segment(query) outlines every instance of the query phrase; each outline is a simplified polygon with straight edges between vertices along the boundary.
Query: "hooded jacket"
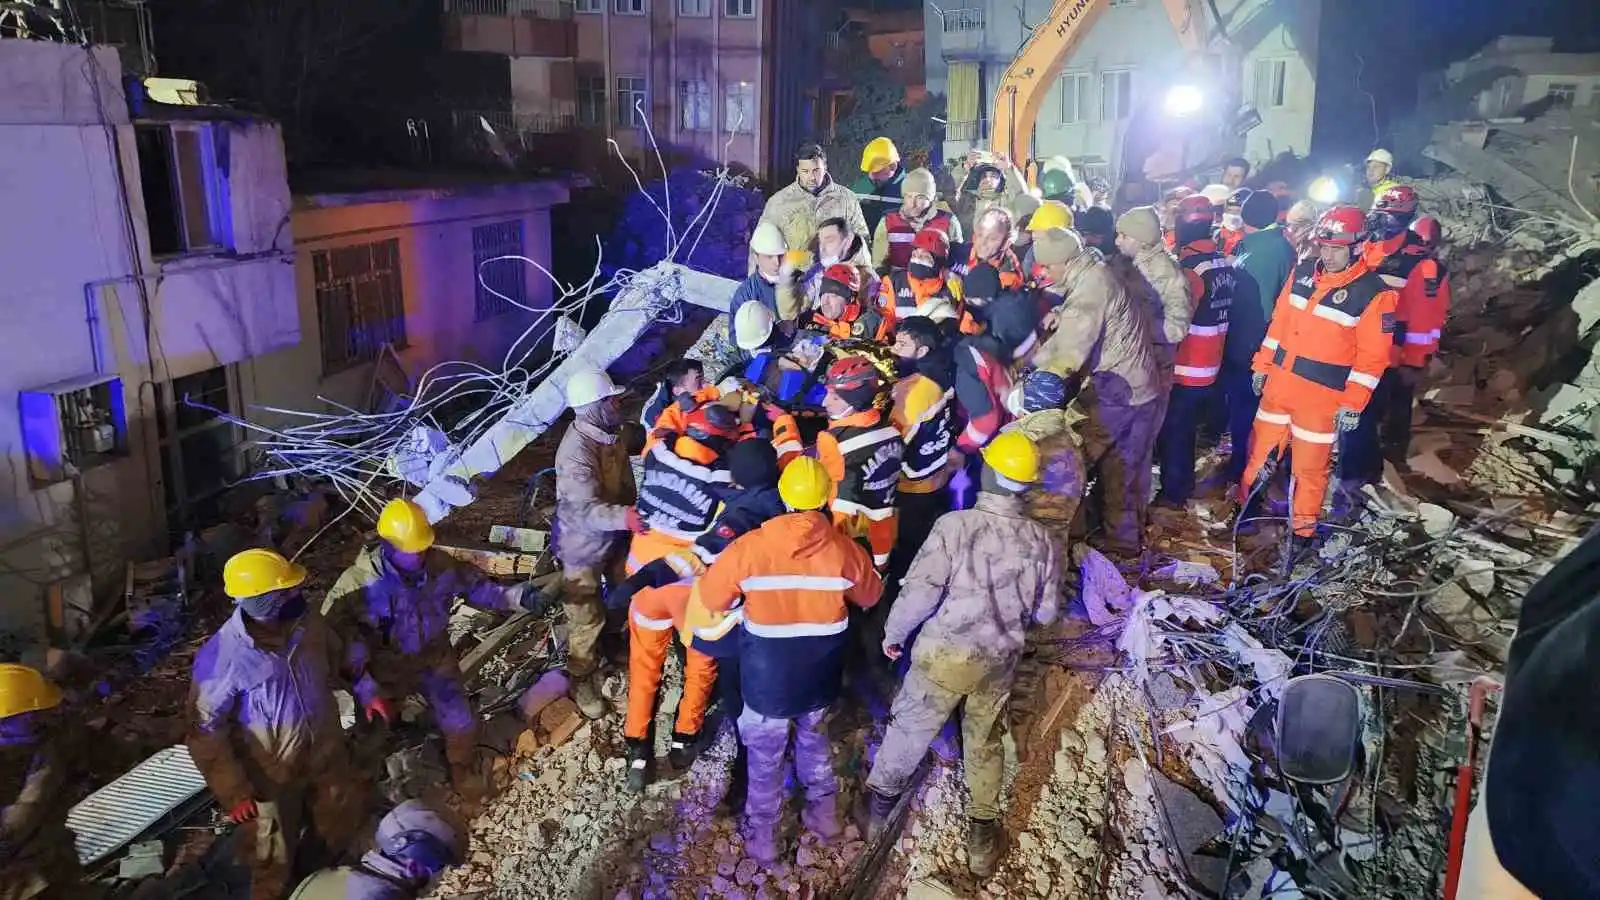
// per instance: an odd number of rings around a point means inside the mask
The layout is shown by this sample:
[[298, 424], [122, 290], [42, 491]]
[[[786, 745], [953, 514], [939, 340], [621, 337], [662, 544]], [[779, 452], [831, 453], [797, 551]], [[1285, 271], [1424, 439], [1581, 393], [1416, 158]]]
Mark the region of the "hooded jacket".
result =
[[565, 569], [600, 567], [627, 532], [627, 508], [635, 502], [637, 493], [629, 455], [614, 430], [594, 416], [592, 405], [579, 411], [561, 440], [555, 459], [557, 487], [555, 550]]
[[[247, 623], [242, 610], [237, 609], [200, 649], [193, 662], [187, 743], [196, 766], [223, 810], [314, 775], [346, 751], [332, 687], [333, 674], [346, 667], [339, 641], [320, 614], [308, 614], [283, 633]], [[357, 684], [356, 696], [374, 696], [375, 686]]]
[[848, 641], [848, 605], [869, 609], [879, 601], [883, 586], [867, 550], [839, 531], [825, 514], [813, 510], [782, 515], [734, 540], [701, 578], [697, 592], [708, 610], [725, 613], [742, 602], [745, 632], [741, 644], [741, 684], [746, 705], [763, 716], [790, 719], [830, 705], [838, 698]]
[[857, 248], [859, 258], [847, 260], [865, 266], [870, 262], [865, 248], [871, 236], [859, 202], [854, 192], [835, 182], [830, 175], [816, 192], [810, 192], [795, 181], [781, 189], [767, 200], [760, 221], [770, 221], [781, 230], [789, 248], [803, 248], [809, 245], [821, 223], [831, 218], [842, 218], [847, 224], [848, 230], [860, 238]]
[[989, 659], [1015, 660], [1021, 653], [1029, 623], [1048, 624], [1056, 619], [1059, 605], [1060, 577], [1059, 550], [1047, 529], [1026, 517], [1021, 498], [981, 491], [973, 509], [952, 511], [938, 518], [928, 539], [912, 563], [885, 624], [885, 643], [905, 645], [920, 626], [919, 642], [964, 650]]
[[1052, 286], [1051, 292], [1064, 291], [1056, 330], [1044, 343], [1034, 361], [1037, 368], [1069, 380], [1087, 373], [1097, 402], [1136, 407], [1160, 397], [1151, 326], [1146, 308], [1128, 293], [1105, 265], [1092, 254], [1085, 254], [1070, 262], [1062, 284]]
[[1018, 294], [1002, 294], [989, 304], [988, 329], [985, 333], [964, 339], [958, 344], [955, 353], [955, 395], [966, 424], [957, 440], [957, 449], [969, 457], [986, 445], [1010, 418], [1004, 402], [1011, 389], [1010, 367], [1014, 359], [1023, 357], [1033, 350], [1037, 339], [1037, 309], [1031, 298]]

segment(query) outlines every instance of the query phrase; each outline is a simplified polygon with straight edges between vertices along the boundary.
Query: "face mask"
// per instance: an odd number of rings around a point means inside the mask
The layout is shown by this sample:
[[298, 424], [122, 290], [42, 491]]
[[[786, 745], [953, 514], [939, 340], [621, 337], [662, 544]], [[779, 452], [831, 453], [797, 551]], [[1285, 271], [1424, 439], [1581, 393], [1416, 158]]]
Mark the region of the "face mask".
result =
[[911, 262], [908, 267], [909, 274], [913, 277], [921, 279], [932, 279], [937, 277], [940, 271], [937, 265], [915, 262]]
[[821, 257], [820, 264], [825, 268], [834, 265], [840, 262], [840, 257], [836, 255], [824, 255]]
[[1222, 217], [1222, 224], [1225, 229], [1232, 230], [1240, 230], [1243, 226], [1242, 215], [1238, 214], [1224, 214]]
[[898, 376], [903, 378], [916, 373], [918, 369], [917, 360], [913, 358], [899, 357], [895, 357], [895, 369]]
[[769, 284], [777, 284], [779, 280], [779, 275], [775, 274], [769, 275], [764, 272], [760, 272], [761, 278]]
[[275, 615], [276, 620], [282, 622], [289, 622], [297, 620], [306, 614], [308, 607], [308, 602], [303, 592], [296, 592], [286, 599]]

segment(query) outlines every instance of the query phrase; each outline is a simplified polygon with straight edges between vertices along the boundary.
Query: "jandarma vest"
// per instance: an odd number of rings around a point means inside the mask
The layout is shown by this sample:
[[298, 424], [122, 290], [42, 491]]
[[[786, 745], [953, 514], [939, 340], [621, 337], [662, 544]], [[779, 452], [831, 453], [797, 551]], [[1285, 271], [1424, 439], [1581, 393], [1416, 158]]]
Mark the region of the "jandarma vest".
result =
[[916, 234], [923, 228], [933, 228], [943, 232], [948, 243], [950, 234], [952, 217], [949, 212], [939, 211], [920, 227], [911, 222], [901, 210], [897, 209], [885, 214], [884, 219], [886, 238], [889, 244], [886, 256], [886, 262], [892, 270], [905, 269], [909, 264]]
[[837, 498], [833, 505], [834, 511], [844, 513], [861, 513], [872, 519], [886, 518], [893, 513], [905, 446], [899, 432], [887, 419], [872, 425], [854, 425], [838, 426], [831, 429], [844, 461], [845, 475], [837, 487]]
[[1203, 291], [1195, 310], [1188, 333], [1178, 347], [1174, 364], [1174, 381], [1180, 385], [1203, 387], [1213, 384], [1221, 365], [1237, 274], [1226, 258], [1216, 250], [1186, 251], [1180, 256], [1180, 265], [1198, 276], [1203, 286]]
[[637, 506], [642, 521], [652, 529], [691, 541], [711, 528], [723, 494], [732, 480], [726, 468], [705, 466], [683, 458], [672, 452], [664, 443], [655, 444], [645, 456]]

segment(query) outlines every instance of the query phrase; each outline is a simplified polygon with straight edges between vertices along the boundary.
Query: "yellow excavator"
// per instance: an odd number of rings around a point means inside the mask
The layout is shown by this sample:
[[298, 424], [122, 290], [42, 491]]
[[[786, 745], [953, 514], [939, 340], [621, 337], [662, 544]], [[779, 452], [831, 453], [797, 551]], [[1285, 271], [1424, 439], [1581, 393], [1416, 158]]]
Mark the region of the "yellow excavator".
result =
[[[1054, 83], [1067, 56], [1113, 0], [1056, 0], [1045, 19], [1036, 26], [1001, 78], [994, 95], [990, 129], [992, 150], [1007, 155], [1026, 171], [1032, 170], [1026, 163], [1034, 156], [1034, 124], [1049, 90]], [[1161, 0], [1183, 51], [1190, 56], [1193, 64], [1221, 74], [1217, 59], [1203, 57], [1209, 40], [1205, 14], [1199, 7], [1210, 0]], [[1137, 163], [1140, 172], [1124, 172], [1124, 181], [1157, 174], [1148, 170], [1154, 167], [1168, 174], [1183, 169], [1185, 150], [1200, 150], [1177, 138], [1162, 147], [1157, 140], [1154, 154], [1141, 152], [1151, 141], [1124, 141], [1128, 151], [1140, 146]], [[1207, 78], [1212, 84], [1237, 90], [1237, 79]], [[1214, 113], [1234, 113], [1239, 104], [1213, 103]]]

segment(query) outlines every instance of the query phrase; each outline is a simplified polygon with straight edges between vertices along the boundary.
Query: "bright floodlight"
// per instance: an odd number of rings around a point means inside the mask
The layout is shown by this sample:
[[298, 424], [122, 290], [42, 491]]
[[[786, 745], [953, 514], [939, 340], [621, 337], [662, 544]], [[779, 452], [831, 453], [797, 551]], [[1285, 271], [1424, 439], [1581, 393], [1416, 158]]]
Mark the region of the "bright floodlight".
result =
[[1194, 114], [1202, 108], [1204, 101], [1204, 95], [1200, 88], [1193, 85], [1177, 85], [1170, 89], [1166, 95], [1164, 105], [1165, 111], [1169, 116], [1178, 117], [1184, 117]]
[[1332, 178], [1328, 176], [1320, 176], [1312, 181], [1307, 190], [1307, 194], [1310, 199], [1320, 204], [1333, 204], [1339, 199], [1340, 191], [1338, 183]]

